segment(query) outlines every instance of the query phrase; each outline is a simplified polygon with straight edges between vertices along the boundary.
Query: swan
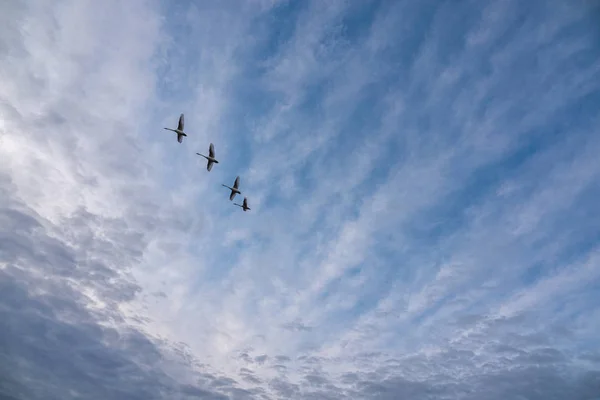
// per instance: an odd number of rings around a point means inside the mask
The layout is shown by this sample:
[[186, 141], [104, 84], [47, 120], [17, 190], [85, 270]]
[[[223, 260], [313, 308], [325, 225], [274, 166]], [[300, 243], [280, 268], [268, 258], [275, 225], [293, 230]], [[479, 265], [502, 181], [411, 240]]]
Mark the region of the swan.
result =
[[187, 134], [183, 132], [184, 128], [184, 114], [182, 113], [179, 118], [178, 126], [177, 129], [166, 128], [165, 126], [164, 130], [169, 130], [177, 133], [177, 141], [182, 144], [183, 136], [187, 136]]
[[233, 204], [240, 207], [243, 209], [244, 212], [251, 209], [248, 206], [247, 197], [244, 197], [243, 203], [242, 205], [235, 203]]
[[219, 162], [215, 157], [215, 152], [213, 143], [210, 143], [209, 148], [209, 156], [206, 156], [202, 154], [198, 153], [195, 154], [202, 156], [208, 160], [207, 165], [207, 171], [211, 171], [212, 168], [214, 163], [219, 163]]
[[229, 188], [231, 191], [230, 197], [230, 201], [233, 200], [236, 194], [241, 194], [241, 191], [237, 188], [239, 188], [240, 178], [241, 177], [237, 176], [234, 183], [233, 187], [230, 187], [226, 185], [222, 184], [222, 186]]

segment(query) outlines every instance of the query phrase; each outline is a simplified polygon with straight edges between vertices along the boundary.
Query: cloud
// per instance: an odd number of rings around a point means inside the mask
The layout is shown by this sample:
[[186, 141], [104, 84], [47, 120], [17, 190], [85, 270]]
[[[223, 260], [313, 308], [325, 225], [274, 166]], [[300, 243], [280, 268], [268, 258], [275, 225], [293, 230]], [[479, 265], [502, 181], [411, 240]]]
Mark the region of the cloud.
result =
[[[126, 3], [61, 0], [53, 3], [16, 1], [2, 6], [0, 32], [0, 289], [0, 397], [19, 399], [133, 398], [222, 399], [394, 399], [406, 397], [437, 399], [592, 399], [599, 396], [600, 369], [596, 347], [600, 316], [597, 306], [599, 225], [595, 201], [600, 189], [596, 108], [600, 65], [592, 3], [566, 6], [560, 2], [474, 2], [460, 5], [435, 2], [291, 2], [261, 1], [206, 4], [136, 0]], [[223, 184], [238, 176], [253, 211], [244, 214], [228, 202]], [[180, 112], [185, 112], [188, 135], [180, 145], [161, 127], [174, 125]], [[220, 162], [209, 174], [196, 154], [214, 142]]]
[[[137, 329], [126, 326], [117, 305], [134, 297], [139, 287], [119, 274], [119, 270], [106, 258], [102, 261], [86, 260], [87, 254], [79, 248], [71, 246], [63, 237], [56, 235], [57, 226], [39, 216], [24, 204], [16, 202], [11, 205], [3, 200], [1, 214], [4, 227], [15, 227], [9, 231], [3, 232], [1, 249], [3, 266], [0, 272], [0, 284], [2, 288], [2, 306], [0, 310], [3, 322], [2, 345], [2, 395], [14, 398], [75, 398], [83, 396], [87, 398], [123, 397], [132, 398], [162, 398], [170, 393], [185, 395], [191, 392], [159, 368], [166, 353], [157, 342]], [[118, 249], [110, 243], [103, 243], [100, 237], [92, 236], [91, 240], [97, 243], [100, 253], [118, 253]], [[80, 221], [62, 221], [60, 229], [76, 230]], [[205, 398], [226, 398], [216, 393], [205, 391]], [[121, 256], [120, 261], [127, 261], [127, 256]], [[10, 187], [10, 181], [5, 178], [4, 182]]]

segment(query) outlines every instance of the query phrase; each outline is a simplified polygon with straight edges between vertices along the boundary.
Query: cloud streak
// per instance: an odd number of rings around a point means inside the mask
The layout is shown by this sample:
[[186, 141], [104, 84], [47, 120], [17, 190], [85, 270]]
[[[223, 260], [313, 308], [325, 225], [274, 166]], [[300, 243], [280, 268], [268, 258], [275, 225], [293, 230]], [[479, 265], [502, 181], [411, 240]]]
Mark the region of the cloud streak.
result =
[[[596, 106], [600, 85], [600, 57], [592, 3], [566, 6], [559, 1], [442, 3], [438, 2], [307, 2], [263, 1], [173, 5], [152, 0], [93, 2], [15, 2], [2, 6], [0, 88], [0, 321], [0, 397], [12, 399], [84, 398], [329, 399], [481, 399], [594, 399], [600, 395], [600, 356], [597, 351], [600, 221], [594, 208], [600, 191]], [[223, 187], [238, 175], [252, 211], [244, 213], [229, 204]], [[187, 137], [181, 145], [161, 129], [174, 124], [180, 112], [185, 112]], [[220, 162], [209, 174], [195, 152], [203, 152], [213, 141]]]

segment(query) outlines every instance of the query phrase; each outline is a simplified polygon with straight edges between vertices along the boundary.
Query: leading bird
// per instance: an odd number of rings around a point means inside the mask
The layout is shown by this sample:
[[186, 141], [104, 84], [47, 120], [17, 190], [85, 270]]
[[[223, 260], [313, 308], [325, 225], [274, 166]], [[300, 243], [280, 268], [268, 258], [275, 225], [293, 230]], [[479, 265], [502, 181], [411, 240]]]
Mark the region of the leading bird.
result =
[[207, 165], [207, 170], [210, 172], [213, 166], [213, 163], [219, 163], [219, 162], [215, 157], [215, 152], [213, 143], [210, 143], [209, 148], [209, 156], [206, 156], [202, 154], [198, 153], [195, 154], [202, 156], [208, 160]]
[[187, 135], [184, 131], [184, 116], [183, 112], [180, 116], [177, 129], [166, 128], [165, 126], [164, 130], [169, 130], [177, 133], [177, 141], [182, 144], [183, 136], [187, 136]]
[[243, 203], [242, 205], [235, 203], [233, 204], [240, 207], [243, 209], [244, 212], [251, 209], [248, 206], [247, 197], [244, 197]]
[[237, 176], [234, 183], [233, 187], [229, 187], [229, 186], [222, 184], [222, 186], [229, 188], [231, 191], [230, 197], [230, 201], [233, 200], [236, 194], [241, 194], [241, 192], [239, 189], [240, 178], [241, 177]]

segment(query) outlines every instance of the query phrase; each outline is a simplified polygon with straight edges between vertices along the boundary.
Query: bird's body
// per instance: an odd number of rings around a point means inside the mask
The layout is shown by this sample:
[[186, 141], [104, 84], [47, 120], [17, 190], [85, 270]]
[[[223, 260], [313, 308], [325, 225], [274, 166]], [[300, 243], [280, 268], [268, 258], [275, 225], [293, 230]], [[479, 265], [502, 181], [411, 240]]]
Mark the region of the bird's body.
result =
[[243, 203], [241, 205], [236, 203], [233, 204], [240, 207], [243, 209], [244, 213], [245, 212], [251, 209], [248, 206], [247, 197], [244, 197]]
[[239, 189], [240, 178], [241, 177], [237, 176], [235, 181], [233, 187], [230, 187], [226, 185], [222, 184], [222, 186], [229, 188], [231, 191], [230, 197], [230, 201], [233, 200], [236, 194], [241, 194], [241, 192]]
[[211, 171], [212, 168], [214, 163], [219, 163], [219, 162], [215, 157], [215, 152], [213, 143], [210, 143], [209, 148], [209, 156], [206, 156], [202, 154], [198, 153], [195, 154], [202, 156], [208, 160], [207, 165], [207, 171]]
[[178, 133], [177, 134], [177, 141], [182, 144], [183, 137], [188, 135], [184, 132], [184, 116], [183, 112], [180, 116], [177, 129], [165, 128], [163, 129], [168, 130]]

